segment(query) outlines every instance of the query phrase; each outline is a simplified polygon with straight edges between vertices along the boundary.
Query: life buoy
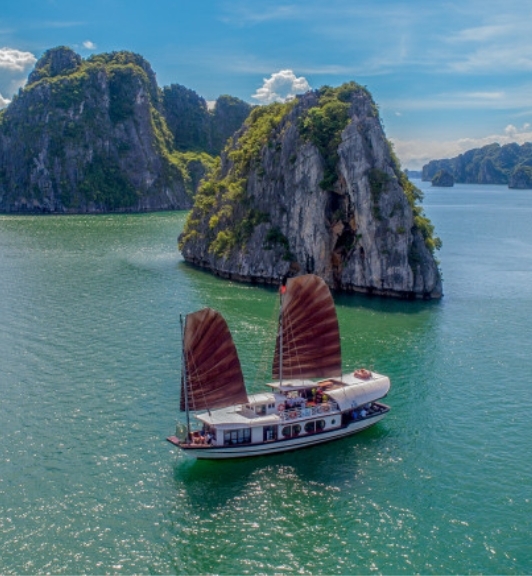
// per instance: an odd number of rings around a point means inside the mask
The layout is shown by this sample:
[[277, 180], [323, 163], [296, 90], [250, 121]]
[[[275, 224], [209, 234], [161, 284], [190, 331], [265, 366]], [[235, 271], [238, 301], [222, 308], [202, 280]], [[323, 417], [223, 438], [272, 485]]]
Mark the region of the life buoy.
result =
[[282, 412], [283, 411], [285, 410], [285, 406], [284, 404], [280, 404], [278, 407], [278, 411]]
[[358, 369], [354, 371], [354, 376], [361, 379], [369, 379], [372, 375], [370, 371], [366, 369]]
[[297, 417], [297, 412], [295, 411], [291, 411], [289, 415], [292, 419]]

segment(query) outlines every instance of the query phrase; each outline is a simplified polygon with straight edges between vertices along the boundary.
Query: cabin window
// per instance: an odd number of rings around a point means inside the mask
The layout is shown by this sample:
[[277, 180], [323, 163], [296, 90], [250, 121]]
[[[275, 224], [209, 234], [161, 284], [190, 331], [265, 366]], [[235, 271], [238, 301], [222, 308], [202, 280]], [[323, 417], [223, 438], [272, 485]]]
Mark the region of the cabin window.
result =
[[255, 409], [256, 414], [261, 415], [266, 415], [266, 405], [258, 405], [260, 406], [256, 406]]
[[282, 435], [286, 438], [287, 438], [300, 435], [301, 429], [301, 425], [297, 424], [296, 424], [292, 426], [285, 426], [282, 430]]
[[315, 431], [315, 421], [310, 421], [306, 423], [304, 427], [306, 433], [314, 433]]
[[251, 442], [251, 429], [249, 428], [242, 429], [225, 431], [224, 432], [224, 445], [228, 445], [245, 444]]
[[316, 423], [316, 428], [318, 431], [322, 431], [326, 426], [325, 420], [318, 420]]
[[277, 438], [277, 426], [264, 426], [263, 429], [263, 440], [265, 441], [269, 441], [276, 440]]

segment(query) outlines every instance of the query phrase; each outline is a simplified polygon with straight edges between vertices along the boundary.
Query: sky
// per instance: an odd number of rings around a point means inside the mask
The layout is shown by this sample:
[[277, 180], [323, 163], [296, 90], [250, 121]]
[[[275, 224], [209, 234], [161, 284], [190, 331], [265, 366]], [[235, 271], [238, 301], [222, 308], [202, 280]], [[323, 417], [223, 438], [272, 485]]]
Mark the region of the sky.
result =
[[225, 93], [255, 104], [264, 104], [326, 85], [335, 86], [353, 80], [368, 88], [378, 106], [387, 137], [392, 141], [403, 168], [418, 170], [431, 159], [448, 158], [489, 143], [532, 142], [532, 0], [409, 0], [259, 0], [90, 0], [5, 0], [0, 13], [0, 107], [5, 107], [26, 81], [38, 58], [49, 48], [67, 45], [85, 58], [95, 53], [128, 50], [141, 54], [151, 64], [160, 87], [176, 83], [186, 86], [210, 102]]

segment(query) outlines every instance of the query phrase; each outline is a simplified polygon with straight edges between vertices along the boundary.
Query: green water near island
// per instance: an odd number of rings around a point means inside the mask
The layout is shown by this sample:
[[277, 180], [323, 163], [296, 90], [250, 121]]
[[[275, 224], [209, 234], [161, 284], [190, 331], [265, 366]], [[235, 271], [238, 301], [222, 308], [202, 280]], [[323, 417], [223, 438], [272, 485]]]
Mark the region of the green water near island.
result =
[[62, 217], [0, 216], [0, 573], [180, 573], [254, 574], [259, 573], [364, 574], [457, 573], [520, 574], [532, 572], [532, 328], [532, 192], [460, 184], [451, 189], [433, 189], [417, 181], [426, 190], [424, 206], [444, 244], [440, 254], [445, 296], [440, 302], [404, 302], [357, 296], [336, 295], [345, 368], [365, 366], [390, 375], [393, 384], [387, 402], [393, 409], [384, 421], [357, 436], [295, 453], [233, 462], [198, 462], [187, 458], [164, 440], [184, 418], [178, 413], [179, 371], [179, 315], [208, 305], [222, 311], [233, 333], [250, 391], [261, 391], [271, 359], [277, 300], [274, 289], [231, 283], [184, 265], [175, 245], [186, 213]]

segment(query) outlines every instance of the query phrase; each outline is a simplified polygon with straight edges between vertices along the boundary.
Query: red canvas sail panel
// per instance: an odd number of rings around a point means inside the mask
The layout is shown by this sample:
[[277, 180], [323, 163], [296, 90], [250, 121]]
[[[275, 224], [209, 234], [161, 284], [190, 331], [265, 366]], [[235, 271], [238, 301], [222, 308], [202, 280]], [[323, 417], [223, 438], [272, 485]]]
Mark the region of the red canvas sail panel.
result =
[[[186, 316], [184, 334], [184, 348], [185, 372], [187, 381], [188, 405], [188, 410], [206, 410], [224, 407], [248, 402], [241, 366], [233, 340], [226, 322], [219, 312], [209, 308], [205, 308]], [[180, 410], [185, 412], [185, 386], [182, 378]]]
[[[328, 287], [322, 279], [314, 275], [306, 275], [289, 279], [282, 303], [282, 328], [283, 332], [282, 377], [291, 379], [314, 378], [341, 375], [341, 352], [338, 322], [334, 303]], [[278, 333], [272, 373], [274, 379], [280, 379], [279, 360], [280, 337]]]

